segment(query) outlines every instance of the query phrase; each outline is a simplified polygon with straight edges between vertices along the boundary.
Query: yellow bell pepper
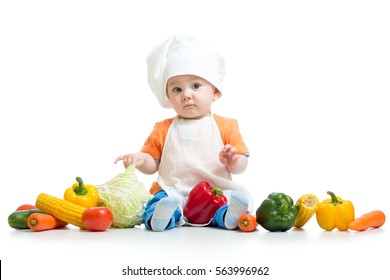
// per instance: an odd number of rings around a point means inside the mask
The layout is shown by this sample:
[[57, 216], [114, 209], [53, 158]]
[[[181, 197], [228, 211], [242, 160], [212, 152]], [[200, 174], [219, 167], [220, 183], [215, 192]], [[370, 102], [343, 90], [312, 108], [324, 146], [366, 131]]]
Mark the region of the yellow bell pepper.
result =
[[66, 200], [87, 208], [94, 207], [98, 206], [98, 191], [96, 187], [92, 185], [85, 185], [80, 177], [77, 177], [76, 180], [77, 182], [72, 185], [72, 187], [67, 189], [64, 194], [64, 199]]
[[327, 193], [332, 197], [325, 200], [320, 203], [316, 212], [316, 217], [317, 221], [321, 228], [327, 231], [330, 231], [337, 227], [338, 230], [343, 231], [347, 231], [349, 227], [349, 223], [354, 220], [354, 206], [350, 201], [344, 200], [338, 197], [332, 192], [328, 191]]

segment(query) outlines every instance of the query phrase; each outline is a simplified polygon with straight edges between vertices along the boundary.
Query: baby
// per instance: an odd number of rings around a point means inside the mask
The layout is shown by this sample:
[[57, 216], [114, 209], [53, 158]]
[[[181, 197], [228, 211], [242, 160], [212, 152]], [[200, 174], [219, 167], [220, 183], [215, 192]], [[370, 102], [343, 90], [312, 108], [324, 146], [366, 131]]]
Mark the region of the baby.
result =
[[221, 97], [225, 66], [223, 57], [202, 43], [189, 36], [173, 36], [154, 49], [147, 58], [148, 74], [148, 82], [160, 105], [167, 108], [173, 108], [177, 115], [173, 118], [167, 119], [157, 123], [140, 152], [123, 155], [116, 158], [115, 163], [122, 161], [125, 167], [134, 164], [140, 172], [147, 174], [158, 172], [158, 180], [154, 184], [153, 188], [157, 190], [151, 200], [147, 202], [143, 216], [143, 221], [147, 229], [155, 231], [162, 231], [189, 224], [183, 214], [183, 209], [193, 187], [202, 181], [206, 181], [214, 187], [222, 189], [228, 198], [228, 204], [220, 207], [209, 223], [205, 224], [227, 229], [236, 229], [238, 220], [241, 215], [248, 212], [252, 199], [248, 191], [243, 187], [232, 180], [231, 174], [238, 174], [244, 172], [248, 163], [249, 152], [241, 136], [236, 120], [219, 116], [211, 113], [212, 104]]

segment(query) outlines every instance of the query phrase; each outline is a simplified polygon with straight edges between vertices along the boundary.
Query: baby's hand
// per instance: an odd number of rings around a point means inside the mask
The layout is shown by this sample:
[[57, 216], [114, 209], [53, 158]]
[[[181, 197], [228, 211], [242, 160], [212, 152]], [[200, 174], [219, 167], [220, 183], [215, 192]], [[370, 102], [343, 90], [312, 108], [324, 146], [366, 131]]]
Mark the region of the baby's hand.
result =
[[123, 162], [124, 167], [127, 169], [128, 166], [132, 164], [135, 164], [136, 167], [143, 165], [145, 160], [143, 154], [141, 153], [131, 153], [133, 154], [128, 154], [117, 157], [114, 162], [115, 164], [120, 161], [122, 160]]
[[239, 158], [239, 156], [237, 153], [237, 149], [229, 144], [226, 144], [221, 150], [219, 154], [219, 158], [220, 162], [230, 170], [235, 168], [237, 166]]

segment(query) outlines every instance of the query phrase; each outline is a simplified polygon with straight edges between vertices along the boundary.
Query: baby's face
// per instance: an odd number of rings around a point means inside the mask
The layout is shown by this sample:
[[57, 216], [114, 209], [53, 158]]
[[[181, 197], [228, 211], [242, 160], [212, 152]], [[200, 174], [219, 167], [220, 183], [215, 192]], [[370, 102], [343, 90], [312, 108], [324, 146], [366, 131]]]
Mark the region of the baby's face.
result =
[[175, 76], [169, 79], [167, 83], [167, 96], [170, 101], [173, 108], [182, 118], [195, 119], [199, 119], [209, 115], [212, 103], [220, 97], [221, 93], [210, 83], [206, 80], [197, 76], [191, 75], [178, 75], [180, 76]]

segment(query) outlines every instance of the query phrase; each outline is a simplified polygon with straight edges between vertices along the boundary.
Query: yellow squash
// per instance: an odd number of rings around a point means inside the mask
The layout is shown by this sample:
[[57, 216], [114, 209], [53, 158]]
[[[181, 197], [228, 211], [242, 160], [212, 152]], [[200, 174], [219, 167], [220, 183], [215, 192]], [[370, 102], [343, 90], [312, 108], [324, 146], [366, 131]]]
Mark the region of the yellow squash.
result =
[[296, 205], [298, 208], [298, 214], [294, 224], [294, 227], [299, 228], [303, 227], [311, 218], [316, 212], [318, 207], [319, 201], [317, 197], [313, 194], [304, 194], [297, 200]]
[[46, 213], [50, 214], [56, 218], [63, 221], [79, 227], [84, 228], [82, 220], [82, 216], [84, 212], [87, 208], [65, 200], [43, 193], [40, 193], [36, 201], [36, 207]]

